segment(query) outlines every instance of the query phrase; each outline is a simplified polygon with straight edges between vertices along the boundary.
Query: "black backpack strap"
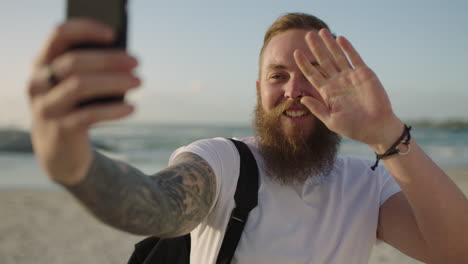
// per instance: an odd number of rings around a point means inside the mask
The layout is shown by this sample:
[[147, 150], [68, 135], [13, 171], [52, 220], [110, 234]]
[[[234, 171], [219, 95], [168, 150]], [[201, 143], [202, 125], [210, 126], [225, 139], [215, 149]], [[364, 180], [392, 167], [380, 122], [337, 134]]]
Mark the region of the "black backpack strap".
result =
[[240, 168], [239, 177], [234, 198], [235, 200], [235, 207], [231, 214], [217, 260], [216, 264], [229, 264], [233, 257], [241, 236], [250, 211], [257, 206], [258, 201], [259, 175], [257, 164], [253, 155], [248, 147], [245, 143], [232, 139], [228, 139], [232, 141], [238, 150], [240, 157]]
[[154, 247], [145, 259], [143, 264], [169, 264], [167, 263], [176, 264], [186, 264], [190, 263], [190, 255], [191, 239], [190, 234], [185, 234], [187, 235], [171, 238], [161, 239]]
[[136, 244], [135, 243], [135, 248], [127, 264], [188, 264], [190, 261], [190, 249], [191, 243], [190, 234], [178, 237], [161, 239], [156, 237], [148, 237]]
[[154, 247], [156, 246], [160, 239], [156, 237], [148, 237], [143, 240], [135, 244], [135, 248], [127, 264], [140, 264], [144, 263], [145, 259], [149, 256]]

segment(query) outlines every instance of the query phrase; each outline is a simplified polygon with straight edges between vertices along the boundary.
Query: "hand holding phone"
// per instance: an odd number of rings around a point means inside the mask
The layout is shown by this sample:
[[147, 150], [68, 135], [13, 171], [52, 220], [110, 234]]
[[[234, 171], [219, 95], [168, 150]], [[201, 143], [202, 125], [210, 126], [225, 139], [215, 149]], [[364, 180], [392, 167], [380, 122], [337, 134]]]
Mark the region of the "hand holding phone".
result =
[[[116, 36], [115, 41], [110, 44], [105, 45], [93, 43], [88, 43], [84, 42], [74, 46], [72, 49], [107, 49], [111, 48], [116, 49], [121, 49], [125, 50], [127, 45], [127, 0], [67, 0], [67, 18], [75, 18], [79, 17], [84, 18], [90, 18], [110, 26], [114, 29]], [[120, 102], [124, 100], [124, 96], [113, 96], [109, 97], [102, 97], [96, 98], [79, 103], [78, 107], [99, 103], [107, 103]]]
[[109, 27], [89, 19], [76, 19], [68, 20], [55, 27], [34, 61], [31, 76], [27, 85], [28, 102], [32, 120], [31, 137], [35, 154], [42, 167], [52, 180], [65, 185], [75, 184], [83, 180], [91, 164], [93, 155], [89, 131], [94, 125], [127, 117], [134, 111], [134, 106], [124, 101], [110, 104], [102, 104], [84, 107], [77, 107], [78, 103], [99, 97], [104, 97], [112, 95], [123, 95], [140, 85], [139, 79], [133, 72], [139, 62], [126, 52], [118, 49], [108, 49], [80, 50], [68, 51], [76, 44], [84, 40], [93, 43], [113, 43], [115, 34], [110, 34]]

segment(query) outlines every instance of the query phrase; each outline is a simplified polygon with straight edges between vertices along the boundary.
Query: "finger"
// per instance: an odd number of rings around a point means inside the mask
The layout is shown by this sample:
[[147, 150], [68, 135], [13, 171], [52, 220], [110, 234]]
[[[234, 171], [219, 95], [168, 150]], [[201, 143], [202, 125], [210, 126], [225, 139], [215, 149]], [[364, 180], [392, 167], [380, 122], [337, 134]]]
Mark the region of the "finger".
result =
[[98, 72], [130, 72], [137, 66], [138, 62], [135, 58], [129, 55], [124, 51], [112, 50], [75, 50], [77, 51], [68, 52], [54, 60], [52, 64], [58, 79], [63, 80], [74, 74], [82, 74]]
[[338, 68], [342, 71], [348, 70], [352, 68], [345, 54], [338, 44], [336, 40], [330, 33], [327, 29], [321, 29], [319, 32], [320, 37], [322, 38], [327, 48], [333, 56], [334, 60], [338, 66]]
[[104, 75], [102, 74], [86, 75], [86, 76], [70, 78], [60, 84], [46, 95], [43, 97], [43, 110], [46, 114], [48, 118], [53, 118], [64, 115], [75, 109], [77, 104], [80, 102], [99, 97], [115, 96], [119, 96], [123, 95], [131, 89], [137, 87], [140, 83], [139, 79], [130, 75], [118, 74], [110, 74]]
[[309, 96], [305, 96], [301, 98], [300, 102], [306, 106], [312, 113], [324, 123], [326, 123], [327, 118], [329, 114], [329, 111], [327, 106], [322, 102], [313, 97]]
[[338, 37], [337, 41], [341, 48], [346, 52], [355, 68], [364, 67], [366, 67], [366, 65], [359, 54], [354, 48], [350, 42], [345, 38], [345, 37], [342, 36]]
[[307, 44], [320, 66], [325, 72], [327, 77], [331, 77], [335, 75], [338, 71], [338, 70], [334, 62], [330, 53], [326, 48], [322, 40], [318, 36], [316, 32], [312, 31], [306, 34], [305, 40]]
[[129, 115], [134, 111], [134, 106], [126, 103], [119, 103], [115, 104], [110, 104], [94, 105], [83, 108], [80, 109], [71, 113], [59, 121], [62, 128], [69, 131], [80, 131], [87, 130], [93, 125], [100, 122], [120, 119]]
[[298, 50], [295, 50], [293, 55], [296, 63], [301, 71], [310, 83], [317, 89], [319, 89], [322, 85], [325, 80], [323, 75], [317, 70], [305, 56], [302, 51]]
[[[51, 63], [40, 67], [36, 70], [31, 79], [28, 91], [31, 98], [37, 95], [42, 94], [50, 90], [54, 84], [54, 82], [65, 79], [74, 74], [79, 74], [95, 72], [130, 72], [134, 70], [138, 63], [136, 59], [123, 51], [111, 50], [82, 50], [76, 51], [68, 52], [60, 56]], [[52, 81], [53, 78], [57, 81]]]
[[110, 27], [89, 19], [77, 18], [73, 18], [62, 24], [57, 27], [52, 34], [43, 49], [43, 51], [37, 60], [36, 65], [50, 64], [54, 58], [63, 53], [74, 45], [86, 42], [101, 44], [111, 43], [114, 38], [114, 32]]
[[31, 100], [35, 97], [39, 95], [44, 94], [49, 90], [52, 88], [51, 78], [51, 74], [53, 74], [53, 67], [54, 66], [50, 65], [48, 66], [44, 66], [39, 68], [34, 71], [28, 85], [28, 95]]

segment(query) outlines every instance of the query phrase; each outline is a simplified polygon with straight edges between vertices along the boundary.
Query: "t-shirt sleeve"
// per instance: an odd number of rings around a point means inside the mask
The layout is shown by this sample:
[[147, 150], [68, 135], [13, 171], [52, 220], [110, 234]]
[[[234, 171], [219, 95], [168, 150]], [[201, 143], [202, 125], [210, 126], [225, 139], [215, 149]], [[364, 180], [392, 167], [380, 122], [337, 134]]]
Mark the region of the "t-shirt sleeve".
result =
[[382, 206], [385, 201], [392, 196], [397, 193], [401, 191], [401, 188], [389, 171], [383, 166], [379, 168], [379, 175], [381, 178], [381, 183], [380, 202], [380, 206]]
[[211, 166], [216, 178], [216, 192], [215, 199], [209, 211], [209, 215], [220, 198], [220, 193], [223, 194], [223, 189], [227, 188], [237, 181], [237, 178], [231, 176], [238, 174], [239, 168], [239, 155], [233, 148], [233, 144], [224, 138], [215, 138], [213, 139], [205, 139], [194, 142], [186, 146], [181, 147], [174, 151], [169, 160], [169, 166], [171, 165], [176, 157], [182, 153], [189, 152], [196, 154], [205, 160]]

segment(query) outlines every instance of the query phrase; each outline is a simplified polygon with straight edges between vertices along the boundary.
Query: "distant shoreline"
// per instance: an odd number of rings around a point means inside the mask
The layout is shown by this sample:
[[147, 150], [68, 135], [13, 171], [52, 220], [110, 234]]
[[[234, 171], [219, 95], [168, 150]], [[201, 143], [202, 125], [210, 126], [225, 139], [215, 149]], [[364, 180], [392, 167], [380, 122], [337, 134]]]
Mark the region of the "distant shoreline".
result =
[[458, 120], [445, 120], [441, 121], [429, 120], [416, 120], [414, 121], [407, 121], [407, 123], [417, 127], [434, 128], [457, 129], [468, 129], [468, 121]]
[[[178, 121], [174, 122], [160, 121], [129, 121], [113, 122], [105, 123], [97, 125], [94, 129], [98, 129], [104, 127], [111, 127], [128, 126], [126, 125], [135, 126], [144, 126], [148, 125], [161, 126], [169, 126], [178, 127], [182, 126], [213, 127], [251, 127], [251, 122], [243, 123], [239, 122], [233, 123], [209, 122], [199, 122], [195, 120], [191, 120], [187, 121]], [[462, 129], [468, 129], [468, 120], [454, 119], [439, 120], [421, 119], [408, 119], [403, 122], [416, 127], [433, 128]], [[29, 130], [22, 127], [2, 124], [0, 124], [0, 131], [17, 131], [26, 132]]]

